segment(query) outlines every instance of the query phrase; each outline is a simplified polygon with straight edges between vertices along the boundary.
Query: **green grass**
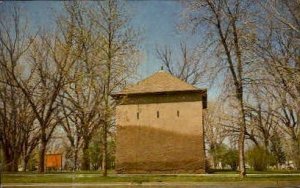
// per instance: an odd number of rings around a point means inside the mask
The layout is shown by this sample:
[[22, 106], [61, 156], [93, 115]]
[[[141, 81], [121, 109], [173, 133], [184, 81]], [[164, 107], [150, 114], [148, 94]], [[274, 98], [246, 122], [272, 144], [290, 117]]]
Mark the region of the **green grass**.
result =
[[291, 176], [285, 175], [263, 175], [265, 176], [257, 175], [250, 175], [242, 180], [236, 175], [230, 175], [218, 174], [201, 176], [191, 175], [134, 175], [118, 176], [114, 175], [107, 177], [103, 177], [99, 174], [91, 174], [87, 173], [81, 174], [62, 173], [58, 174], [28, 174], [2, 174], [2, 182], [5, 183], [98, 183], [121, 182], [130, 182], [134, 183], [153, 182], [236, 182], [241, 181], [245, 182], [262, 181], [296, 181], [300, 182], [300, 175], [295, 175]]
[[[247, 174], [300, 174], [300, 171], [298, 170], [275, 170], [277, 169], [273, 170], [259, 171], [255, 171], [252, 169], [248, 169], [247, 172]], [[224, 169], [213, 169], [208, 173], [213, 174], [239, 174], [237, 173], [239, 172], [230, 170]]]
[[[76, 171], [61, 171], [57, 170], [59, 171], [48, 171], [43, 174], [100, 174], [103, 172], [99, 171], [94, 171], [96, 170], [92, 171], [93, 170], [89, 171], [84, 171], [80, 170]], [[23, 175], [21, 174], [25, 175], [27, 174], [30, 175], [37, 174], [42, 175], [37, 171], [29, 171], [23, 172], [25, 171], [21, 171], [17, 172], [12, 172], [14, 173], [7, 172], [3, 172], [3, 174], [18, 174]], [[117, 173], [113, 170], [108, 170], [108, 174], [115, 174]]]

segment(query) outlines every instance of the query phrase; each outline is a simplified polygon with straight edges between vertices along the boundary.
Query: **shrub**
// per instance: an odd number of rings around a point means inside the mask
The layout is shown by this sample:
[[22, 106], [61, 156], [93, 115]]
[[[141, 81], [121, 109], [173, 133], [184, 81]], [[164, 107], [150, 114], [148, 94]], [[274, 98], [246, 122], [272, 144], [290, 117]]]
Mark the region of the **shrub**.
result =
[[225, 154], [223, 158], [223, 162], [227, 165], [229, 165], [232, 170], [237, 170], [238, 164], [238, 151], [235, 149], [228, 149], [228, 150]]
[[216, 167], [216, 164], [222, 163], [221, 164], [222, 169], [227, 166], [231, 166], [229, 167], [233, 170], [237, 170], [238, 164], [238, 151], [235, 149], [229, 148], [224, 144], [219, 144], [221, 145], [217, 145], [214, 149], [212, 149], [209, 151], [211, 156], [213, 157], [214, 167]]
[[250, 166], [252, 166], [254, 170], [258, 171], [262, 171], [266, 170], [269, 164], [270, 160], [270, 156], [268, 152], [264, 149], [256, 146], [256, 147], [251, 148], [247, 153], [247, 160]]
[[209, 150], [209, 152], [213, 159], [213, 168], [216, 168], [219, 163], [221, 163], [221, 167], [223, 168], [224, 164], [223, 159], [224, 161], [224, 157], [227, 151], [228, 150], [226, 145], [224, 144], [219, 144], [217, 145], [213, 148]]
[[272, 156], [272, 160], [270, 164], [271, 165], [276, 165], [276, 166], [284, 164], [286, 161], [286, 155], [284, 151], [281, 139], [282, 139], [278, 134], [276, 131], [272, 137], [271, 136], [270, 143], [270, 151]]

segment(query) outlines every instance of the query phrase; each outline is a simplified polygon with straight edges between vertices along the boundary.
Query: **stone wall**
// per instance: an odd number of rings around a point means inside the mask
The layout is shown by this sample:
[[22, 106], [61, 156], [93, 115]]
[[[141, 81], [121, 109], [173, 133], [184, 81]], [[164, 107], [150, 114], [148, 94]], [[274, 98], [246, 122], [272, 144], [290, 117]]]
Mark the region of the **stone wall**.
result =
[[117, 106], [116, 116], [117, 130], [116, 169], [118, 173], [203, 173], [205, 157], [204, 150], [203, 128], [202, 119], [202, 103], [201, 98], [197, 101], [181, 102], [175, 102], [169, 101], [165, 103], [124, 104]]
[[134, 126], [123, 126], [118, 128], [117, 139], [117, 146], [116, 169], [117, 173], [204, 173], [204, 160], [203, 137], [196, 135], [187, 135], [164, 130], [150, 127]]

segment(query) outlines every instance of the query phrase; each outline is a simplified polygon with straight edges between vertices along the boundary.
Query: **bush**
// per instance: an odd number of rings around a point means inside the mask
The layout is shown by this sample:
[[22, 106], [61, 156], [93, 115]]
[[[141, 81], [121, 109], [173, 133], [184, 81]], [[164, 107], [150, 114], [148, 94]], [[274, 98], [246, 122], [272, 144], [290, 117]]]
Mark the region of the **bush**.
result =
[[227, 148], [229, 147], [224, 144], [219, 144], [221, 145], [217, 145], [214, 149], [212, 149], [209, 151], [211, 156], [213, 157], [214, 167], [218, 166], [216, 165], [220, 163], [221, 163], [221, 165], [222, 169], [227, 166], [231, 166], [229, 167], [233, 170], [237, 170], [238, 164], [238, 151], [235, 149]]
[[256, 147], [251, 148], [247, 153], [247, 160], [250, 166], [252, 166], [254, 170], [258, 171], [262, 171], [267, 170], [267, 168], [270, 162], [270, 156], [268, 152], [264, 149], [256, 146]]
[[238, 150], [234, 149], [228, 149], [228, 150], [225, 154], [223, 160], [223, 162], [227, 165], [229, 165], [232, 170], [237, 170], [238, 164]]
[[278, 166], [284, 164], [286, 161], [286, 155], [284, 151], [281, 138], [276, 131], [272, 137], [271, 136], [270, 143], [270, 151], [272, 156], [272, 160], [270, 164], [271, 165], [276, 166], [278, 169]]
[[212, 156], [213, 162], [213, 168], [216, 168], [219, 163], [221, 163], [221, 167], [223, 168], [224, 164], [223, 159], [224, 161], [224, 157], [227, 151], [228, 150], [226, 145], [224, 144], [220, 144], [218, 145], [217, 145], [213, 148], [209, 150], [210, 155]]

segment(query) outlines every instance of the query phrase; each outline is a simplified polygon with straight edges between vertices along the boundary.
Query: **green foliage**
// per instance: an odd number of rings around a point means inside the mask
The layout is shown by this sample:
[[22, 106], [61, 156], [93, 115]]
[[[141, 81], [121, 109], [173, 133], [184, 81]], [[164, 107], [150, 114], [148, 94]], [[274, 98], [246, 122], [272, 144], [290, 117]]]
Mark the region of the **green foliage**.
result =
[[300, 133], [298, 134], [298, 138], [297, 140], [293, 140], [292, 142], [292, 146], [293, 152], [292, 150], [293, 156], [292, 156], [293, 158], [292, 159], [297, 170], [300, 170]]
[[98, 170], [100, 168], [102, 160], [102, 152], [101, 148], [102, 146], [101, 141], [101, 137], [97, 137], [97, 136], [93, 138], [91, 143], [89, 147], [90, 162], [91, 164], [92, 170]]
[[115, 158], [116, 144], [114, 139], [112, 137], [109, 141], [108, 139], [108, 162], [107, 166], [108, 164], [108, 169], [114, 169], [115, 165]]
[[[92, 170], [96, 170], [100, 169], [102, 162], [102, 155], [103, 157], [102, 148], [102, 144], [101, 137], [99, 137], [95, 136], [89, 146], [90, 163], [91, 163]], [[115, 158], [115, 140], [110, 137], [109, 136], [108, 143], [108, 152], [107, 161], [108, 169], [112, 169], [114, 168]], [[100, 135], [101, 134], [99, 130], [96, 135]]]
[[216, 167], [217, 164], [221, 162], [222, 166], [223, 169], [223, 163], [224, 155], [226, 154], [227, 150], [227, 146], [224, 144], [218, 144], [220, 145], [216, 145], [213, 149], [212, 147], [209, 152], [212, 157], [213, 157], [213, 161], [214, 165], [212, 166]]
[[297, 139], [296, 141], [295, 139], [295, 146], [294, 144], [295, 148], [295, 153], [296, 153], [295, 157], [296, 157], [295, 161], [295, 165], [297, 170], [300, 170], [300, 132], [298, 132]]
[[214, 148], [209, 151], [213, 158], [215, 164], [214, 165], [215, 167], [217, 163], [221, 163], [222, 168], [226, 165], [230, 166], [230, 167], [232, 170], [236, 170], [238, 165], [238, 151], [235, 149], [228, 148], [225, 144], [222, 144], [218, 145]]
[[280, 165], [285, 163], [286, 160], [286, 156], [282, 146], [281, 140], [278, 134], [275, 133], [273, 137], [272, 137], [270, 141], [271, 141], [270, 151], [272, 156], [273, 156], [272, 158], [271, 165], [276, 165], [280, 164]]
[[252, 166], [256, 171], [262, 171], [267, 170], [267, 168], [270, 163], [270, 155], [268, 151], [262, 148], [256, 146], [247, 151], [247, 161], [251, 167]]
[[229, 165], [232, 170], [237, 170], [238, 164], [238, 150], [234, 149], [228, 149], [223, 158], [223, 162], [227, 165]]
[[72, 151], [72, 147], [68, 145], [65, 145], [64, 148], [64, 153], [65, 159], [63, 169], [66, 170], [72, 170], [74, 167], [74, 152]]
[[32, 171], [36, 171], [38, 166], [38, 159], [39, 161], [38, 156], [37, 154], [32, 157], [30, 157], [28, 164], [28, 169], [26, 170]]

